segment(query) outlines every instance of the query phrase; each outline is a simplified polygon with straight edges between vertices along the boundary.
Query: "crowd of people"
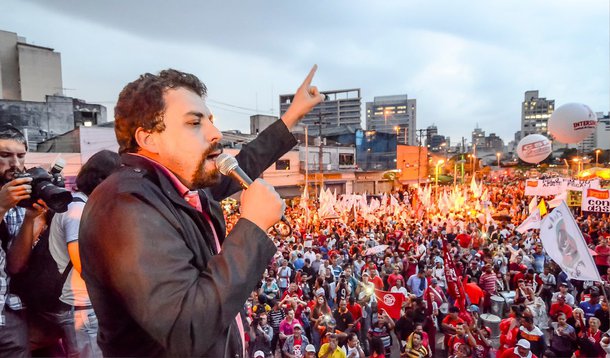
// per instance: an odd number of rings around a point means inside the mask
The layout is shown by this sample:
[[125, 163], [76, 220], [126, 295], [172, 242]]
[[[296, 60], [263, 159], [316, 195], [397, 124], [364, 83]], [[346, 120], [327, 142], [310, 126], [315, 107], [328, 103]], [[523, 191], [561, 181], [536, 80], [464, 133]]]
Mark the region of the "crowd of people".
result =
[[[287, 214], [294, 227], [290, 234], [277, 228], [269, 232], [279, 250], [258, 286], [246, 304], [250, 328], [246, 333], [250, 357], [302, 357], [315, 354], [320, 357], [502, 357], [605, 357], [610, 323], [606, 298], [610, 283], [610, 224], [606, 214], [577, 215], [576, 219], [588, 245], [595, 253], [595, 260], [604, 282], [573, 281], [545, 254], [536, 229], [520, 234], [516, 228], [527, 215], [531, 198], [524, 196], [523, 179], [506, 180], [485, 182], [486, 196], [476, 195], [465, 185], [460, 188], [465, 194], [464, 208], [478, 208], [442, 212], [434, 205], [419, 211], [422, 190], [411, 188], [371, 200], [381, 200], [381, 205], [372, 205], [369, 196], [369, 212], [359, 214], [360, 208], [328, 218], [318, 216], [320, 201], [309, 200], [308, 205], [296, 204], [288, 208]], [[400, 317], [393, 318], [379, 308], [376, 290], [402, 293], [404, 297]], [[448, 283], [445, 253], [451, 258], [453, 269], [465, 298], [466, 305], [461, 304]], [[228, 203], [224, 206], [228, 230], [239, 217], [238, 205]], [[504, 213], [498, 220], [482, 220], [485, 206]], [[388, 245], [380, 254], [367, 255], [367, 249]], [[497, 324], [484, 320], [490, 312], [498, 315]]]
[[[425, 185], [379, 195], [339, 195], [321, 190], [316, 201], [305, 196], [284, 211], [292, 228], [277, 226], [285, 205], [272, 186], [257, 178], [242, 194], [240, 203], [219, 201], [241, 190], [239, 184], [220, 174], [216, 162], [222, 152], [221, 135], [204, 100], [207, 90], [198, 77], [168, 68], [157, 75], [144, 74], [124, 88], [115, 109], [115, 128], [120, 154], [101, 150], [82, 166], [68, 201], [65, 192], [51, 183], [52, 173], [23, 174], [28, 145], [25, 135], [12, 125], [0, 125], [0, 244], [0, 356], [20, 357], [37, 356], [97, 357], [101, 356], [318, 357], [524, 357], [605, 357], [610, 350], [608, 296], [610, 289], [610, 224], [607, 214], [573, 212], [601, 275], [601, 281], [573, 281], [546, 254], [536, 229], [522, 230], [517, 227], [535, 207], [524, 192], [523, 178], [505, 177], [441, 188]], [[250, 177], [256, 178], [297, 143], [290, 130], [325, 97], [311, 83], [317, 67], [313, 66], [283, 117], [261, 133], [236, 156], [239, 164]], [[245, 301], [246, 323], [241, 313]], [[389, 309], [399, 301], [398, 310]]]

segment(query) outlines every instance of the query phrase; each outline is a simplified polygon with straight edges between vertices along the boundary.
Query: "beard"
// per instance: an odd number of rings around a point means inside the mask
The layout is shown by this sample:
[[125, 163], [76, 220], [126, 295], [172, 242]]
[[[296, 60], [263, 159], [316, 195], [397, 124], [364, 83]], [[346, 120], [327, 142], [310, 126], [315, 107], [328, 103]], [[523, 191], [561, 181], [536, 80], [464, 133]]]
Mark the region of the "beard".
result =
[[198, 164], [197, 169], [193, 176], [191, 181], [193, 184], [194, 189], [200, 189], [212, 186], [219, 184], [221, 179], [221, 175], [216, 165], [211, 169], [206, 170], [206, 161], [211, 154], [218, 151], [222, 152], [222, 147], [219, 143], [215, 143], [208, 148], [203, 154]]
[[16, 167], [12, 167], [8, 169], [1, 173], [0, 178], [0, 182], [1, 184], [5, 184], [9, 182], [14, 179], [14, 177], [15, 173], [23, 171]]

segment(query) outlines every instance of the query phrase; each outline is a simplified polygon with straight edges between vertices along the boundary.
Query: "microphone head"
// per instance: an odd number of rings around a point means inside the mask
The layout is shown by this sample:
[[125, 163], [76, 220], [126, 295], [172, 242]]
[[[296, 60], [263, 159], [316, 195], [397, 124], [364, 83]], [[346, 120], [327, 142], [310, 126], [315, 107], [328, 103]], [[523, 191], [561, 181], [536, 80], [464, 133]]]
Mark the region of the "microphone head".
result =
[[237, 168], [239, 165], [235, 157], [226, 153], [222, 153], [216, 157], [215, 161], [217, 168], [222, 175], [228, 176], [230, 172]]

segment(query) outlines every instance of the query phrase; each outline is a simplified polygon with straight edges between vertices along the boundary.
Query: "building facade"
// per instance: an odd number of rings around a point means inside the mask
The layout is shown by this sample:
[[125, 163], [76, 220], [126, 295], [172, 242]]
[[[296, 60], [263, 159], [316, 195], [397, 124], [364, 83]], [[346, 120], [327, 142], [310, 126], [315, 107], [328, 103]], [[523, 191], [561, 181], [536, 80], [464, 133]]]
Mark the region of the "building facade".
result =
[[596, 139], [595, 144], [596, 149], [610, 150], [610, 113], [605, 114], [601, 113], [597, 113], [598, 121], [595, 134]]
[[[328, 98], [317, 105], [301, 120], [299, 125], [293, 129], [297, 132], [304, 132], [304, 127], [308, 126], [310, 132], [317, 131], [320, 126], [322, 129], [336, 127], [350, 127], [357, 129], [361, 129], [361, 96], [360, 89], [348, 89], [344, 90], [323, 91], [322, 93]], [[294, 94], [280, 95], [280, 117], [282, 117], [292, 102]]]
[[478, 127], [478, 124], [475, 129], [474, 129], [472, 133], [471, 140], [472, 145], [476, 145], [477, 148], [484, 147], [485, 145], [485, 131]]
[[526, 91], [524, 97], [521, 108], [522, 112], [521, 117], [521, 135], [520, 139], [531, 134], [541, 134], [550, 137], [548, 130], [548, 121], [555, 108], [555, 100], [548, 99], [539, 97], [539, 90], [533, 90], [531, 91]]
[[366, 129], [388, 134], [395, 134], [397, 138], [397, 143], [405, 145], [416, 145], [416, 115], [417, 111], [416, 104], [416, 99], [410, 99], [405, 95], [380, 96], [374, 97], [374, 102], [366, 102]]
[[274, 116], [258, 114], [250, 116], [250, 134], [257, 135], [276, 121], [278, 120], [278, 117]]
[[63, 95], [63, 90], [61, 66], [61, 55], [50, 48], [28, 44], [24, 38], [19, 36], [15, 33], [0, 30], [0, 99], [10, 100], [33, 101], [39, 102], [44, 101], [47, 95]]
[[38, 143], [72, 130], [81, 126], [93, 126], [107, 122], [106, 108], [102, 105], [90, 104], [78, 99], [60, 96], [46, 96], [45, 101], [41, 102], [13, 100], [0, 100], [0, 124], [11, 124], [24, 131], [28, 138], [30, 151], [36, 151]]
[[397, 153], [397, 149], [396, 136], [391, 133], [385, 133], [372, 130], [360, 130], [356, 132], [356, 154], [358, 169], [365, 171], [383, 171], [396, 169]]

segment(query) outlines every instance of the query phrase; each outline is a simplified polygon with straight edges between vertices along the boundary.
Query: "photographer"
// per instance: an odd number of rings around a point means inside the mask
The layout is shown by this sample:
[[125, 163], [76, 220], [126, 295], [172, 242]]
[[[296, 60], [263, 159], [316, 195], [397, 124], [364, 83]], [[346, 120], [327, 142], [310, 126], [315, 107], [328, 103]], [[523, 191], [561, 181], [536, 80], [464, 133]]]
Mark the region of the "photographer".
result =
[[268, 324], [268, 320], [267, 313], [261, 312], [252, 322], [250, 332], [250, 352], [262, 351], [267, 358], [274, 356], [271, 349], [271, 344], [273, 337], [273, 328]]
[[27, 324], [22, 302], [19, 297], [8, 292], [9, 276], [19, 272], [27, 262], [32, 247], [45, 226], [44, 214], [47, 209], [42, 201], [34, 204], [31, 209], [16, 206], [21, 200], [30, 199], [32, 190], [31, 184], [32, 178], [22, 178], [14, 179], [15, 174], [23, 171], [27, 146], [25, 137], [19, 130], [10, 125], [0, 125], [0, 179], [3, 186], [0, 190], [0, 214], [2, 218], [0, 225], [0, 303], [0, 356], [23, 357], [29, 356]]

